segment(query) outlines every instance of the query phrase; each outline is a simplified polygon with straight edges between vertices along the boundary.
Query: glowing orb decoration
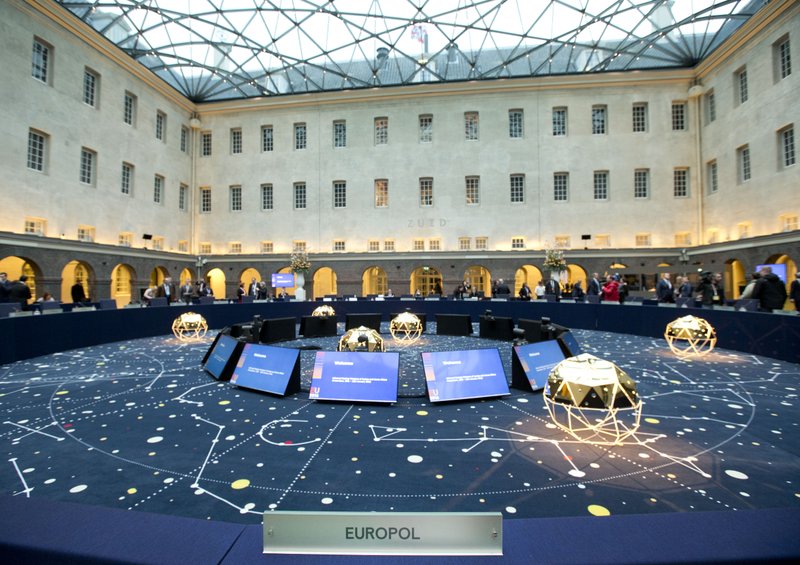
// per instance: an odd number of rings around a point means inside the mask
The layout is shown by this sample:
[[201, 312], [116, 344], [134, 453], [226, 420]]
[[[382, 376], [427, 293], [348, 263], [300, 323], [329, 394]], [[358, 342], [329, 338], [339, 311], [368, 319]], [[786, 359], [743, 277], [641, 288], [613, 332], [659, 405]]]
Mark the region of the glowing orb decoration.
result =
[[317, 317], [332, 317], [336, 315], [335, 311], [333, 307], [328, 305], [322, 305], [315, 308], [312, 312], [312, 316]]
[[717, 339], [715, 329], [705, 320], [691, 315], [687, 315], [670, 322], [666, 327], [664, 336], [672, 352], [681, 357], [688, 357], [692, 356], [701, 357], [709, 353], [714, 349]]
[[420, 338], [423, 328], [422, 323], [419, 317], [409, 312], [403, 312], [390, 321], [389, 329], [392, 337], [403, 345], [409, 345], [416, 342]]
[[185, 312], [175, 319], [172, 325], [172, 330], [175, 336], [181, 341], [194, 341], [199, 340], [204, 337], [208, 329], [206, 321], [200, 314], [189, 312]]
[[583, 354], [563, 360], [549, 374], [543, 397], [552, 421], [561, 429], [583, 442], [605, 445], [620, 445], [627, 438], [635, 433], [640, 424], [642, 404], [636, 389], [636, 384], [626, 373], [613, 363], [588, 354]]
[[337, 351], [355, 351], [372, 352], [377, 351], [381, 352], [385, 351], [384, 343], [383, 339], [376, 330], [362, 326], [348, 330], [341, 338], [337, 347]]

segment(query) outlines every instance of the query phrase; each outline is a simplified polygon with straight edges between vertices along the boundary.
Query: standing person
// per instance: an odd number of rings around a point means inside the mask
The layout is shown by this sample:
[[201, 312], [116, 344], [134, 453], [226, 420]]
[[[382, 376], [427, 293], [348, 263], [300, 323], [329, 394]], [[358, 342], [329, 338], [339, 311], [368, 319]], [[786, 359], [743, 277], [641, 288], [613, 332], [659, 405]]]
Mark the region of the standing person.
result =
[[795, 273], [795, 280], [791, 284], [790, 289], [789, 298], [794, 304], [796, 310], [799, 315], [800, 313], [800, 272]]
[[531, 300], [532, 293], [530, 288], [527, 283], [528, 282], [523, 282], [518, 294], [520, 299], [526, 301]]
[[540, 280], [535, 288], [535, 293], [536, 299], [540, 299], [539, 300], [543, 299], [546, 292], [546, 289], [542, 280]]
[[615, 275], [615, 279], [619, 285], [618, 287], [619, 303], [622, 304], [624, 303], [629, 294], [629, 290], [627, 282], [624, 278], [619, 275]]
[[193, 294], [194, 290], [190, 279], [186, 279], [185, 283], [180, 287], [180, 294], [182, 299], [186, 304], [190, 304]]
[[692, 284], [689, 280], [687, 276], [684, 275], [683, 277], [680, 277], [680, 284], [676, 284], [676, 295], [682, 298], [691, 298], [693, 295], [694, 289]]
[[604, 301], [617, 302], [619, 301], [619, 282], [615, 278], [607, 274], [606, 283], [602, 288], [602, 298]]
[[152, 299], [157, 297], [157, 287], [148, 287], [144, 292], [142, 298], [143, 302], [145, 306], [150, 306]]
[[761, 276], [758, 280], [752, 294], [752, 299], [759, 299], [759, 311], [770, 312], [783, 309], [787, 296], [785, 285], [778, 276], [772, 273], [771, 267], [764, 266], [759, 272]]
[[21, 310], [27, 310], [28, 304], [28, 300], [32, 298], [32, 295], [30, 289], [26, 283], [27, 277], [26, 275], [21, 275], [19, 280], [11, 283], [8, 289], [8, 302], [20, 304]]
[[577, 280], [573, 286], [572, 291], [572, 297], [577, 300], [582, 300], [585, 295], [584, 289], [583, 291], [581, 280]]
[[11, 284], [7, 276], [7, 272], [0, 272], [0, 303], [4, 303], [9, 301], [9, 289]]
[[595, 295], [599, 296], [601, 292], [602, 288], [601, 284], [599, 280], [599, 274], [595, 272], [592, 275], [592, 277], [588, 283], [587, 292], [588, 295]]
[[77, 281], [72, 286], [70, 291], [71, 293], [72, 302], [76, 304], [85, 303], [87, 299], [84, 288], [81, 282]]
[[258, 295], [258, 289], [259, 287], [258, 282], [254, 276], [251, 281], [247, 291], [247, 295], [252, 297], [256, 299]]
[[745, 287], [739, 299], [751, 299], [756, 284], [758, 280], [761, 276], [759, 272], [751, 274], [751, 279]]
[[554, 295], [557, 301], [560, 300], [561, 290], [559, 281], [549, 278], [545, 284], [545, 295]]
[[668, 303], [674, 302], [674, 294], [673, 287], [670, 280], [670, 273], [663, 273], [661, 278], [656, 287], [656, 294], [659, 302]]
[[715, 273], [713, 279], [713, 283], [715, 287], [716, 293], [718, 297], [720, 305], [724, 305], [725, 301], [725, 296], [723, 282], [723, 275], [720, 273]]
[[247, 295], [247, 292], [244, 286], [244, 282], [240, 282], [237, 291], [237, 300], [238, 302], [242, 302], [243, 296]]
[[163, 297], [167, 298], [167, 302], [170, 303], [174, 302], [178, 299], [175, 287], [172, 281], [172, 277], [165, 277], [162, 284], [158, 288], [157, 293], [157, 297]]

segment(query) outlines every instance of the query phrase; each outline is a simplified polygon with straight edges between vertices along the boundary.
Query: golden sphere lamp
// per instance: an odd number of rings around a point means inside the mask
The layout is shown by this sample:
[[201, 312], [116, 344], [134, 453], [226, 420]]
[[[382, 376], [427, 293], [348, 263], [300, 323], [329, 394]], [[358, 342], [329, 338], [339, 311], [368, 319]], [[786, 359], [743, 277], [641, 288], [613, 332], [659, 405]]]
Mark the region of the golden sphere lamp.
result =
[[381, 352], [385, 351], [384, 340], [376, 330], [362, 326], [357, 328], [353, 328], [347, 331], [340, 339], [337, 347], [337, 351], [370, 352]]
[[185, 312], [175, 319], [172, 325], [172, 330], [175, 337], [184, 342], [193, 341], [197, 341], [203, 338], [208, 330], [208, 326], [205, 319], [199, 314], [191, 312]]
[[705, 356], [714, 349], [717, 339], [715, 330], [707, 320], [690, 315], [678, 318], [666, 325], [664, 336], [672, 352], [681, 358]]
[[409, 345], [418, 341], [422, 333], [423, 326], [419, 317], [409, 312], [403, 312], [390, 321], [389, 329], [392, 337], [402, 345]]

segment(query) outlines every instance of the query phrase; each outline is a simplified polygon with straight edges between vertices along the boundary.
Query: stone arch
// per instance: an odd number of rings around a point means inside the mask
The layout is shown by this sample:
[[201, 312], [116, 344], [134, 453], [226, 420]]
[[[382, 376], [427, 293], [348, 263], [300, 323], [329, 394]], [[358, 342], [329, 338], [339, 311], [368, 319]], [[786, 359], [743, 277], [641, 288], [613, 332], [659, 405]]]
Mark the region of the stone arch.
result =
[[464, 278], [470, 284], [473, 295], [482, 292], [484, 296], [491, 296], [491, 273], [489, 269], [482, 265], [470, 265], [465, 269]]
[[184, 285], [188, 280], [190, 284], [194, 282], [194, 273], [190, 269], [185, 267], [181, 271], [179, 275], [179, 279], [177, 282], [178, 285]]
[[427, 266], [421, 266], [414, 269], [411, 273], [409, 279], [409, 290], [412, 295], [418, 293], [422, 296], [426, 296], [435, 294], [437, 282], [440, 288], [443, 288], [442, 276], [439, 270], [433, 267]]
[[84, 297], [89, 300], [96, 295], [95, 289], [96, 277], [94, 270], [89, 264], [84, 261], [78, 260], [72, 260], [63, 267], [61, 275], [61, 287], [60, 298], [62, 302], [74, 302], [72, 289], [74, 285], [78, 284], [82, 288]]
[[169, 277], [169, 271], [164, 267], [159, 265], [154, 267], [150, 274], [149, 283], [150, 286], [160, 286], [163, 282], [165, 278]]
[[566, 283], [570, 289], [579, 281], [584, 292], [587, 290], [587, 274], [585, 269], [579, 265], [568, 263], [567, 265], [566, 278], [567, 276]]
[[[286, 287], [282, 289], [274, 289], [275, 296], [280, 296], [281, 291], [284, 291], [287, 295], [291, 296], [295, 296], [295, 292], [296, 286]], [[282, 268], [277, 271], [280, 274], [293, 274], [290, 265]]]
[[26, 257], [12, 256], [8, 256], [0, 260], [0, 272], [6, 272], [9, 281], [15, 281], [20, 279], [23, 274], [27, 277], [25, 284], [29, 287], [32, 297], [29, 302], [35, 301], [37, 297], [37, 291], [42, 294], [46, 290], [41, 284], [37, 285], [37, 280], [41, 282], [43, 275], [42, 271], [36, 262]]
[[389, 289], [388, 284], [388, 276], [386, 272], [382, 267], [376, 266], [371, 266], [364, 270], [362, 274], [362, 296], [373, 295], [385, 295]]
[[206, 281], [216, 299], [226, 299], [226, 278], [224, 272], [219, 268], [213, 268], [206, 273]]
[[532, 292], [540, 281], [544, 281], [543, 275], [540, 269], [535, 266], [529, 264], [525, 264], [518, 268], [515, 274], [514, 296], [518, 296], [519, 291], [523, 283], [527, 283], [530, 288], [531, 288]]
[[244, 283], [245, 287], [249, 286], [251, 279], [255, 278], [257, 282], [261, 282], [262, 278], [261, 274], [256, 268], [252, 267], [246, 267], [240, 274], [239, 278], [239, 282]]
[[723, 276], [723, 289], [731, 289], [726, 292], [726, 298], [736, 299], [739, 298], [744, 287], [747, 283], [747, 274], [744, 265], [740, 260], [734, 258], [726, 261]]
[[142, 297], [134, 292], [133, 284], [136, 279], [136, 274], [133, 268], [129, 264], [119, 263], [112, 269], [110, 287], [110, 297], [116, 301], [118, 309], [135, 301], [139, 301]]
[[315, 271], [312, 279], [313, 289], [313, 296], [314, 298], [337, 294], [337, 275], [335, 271], [329, 267], [321, 267]]

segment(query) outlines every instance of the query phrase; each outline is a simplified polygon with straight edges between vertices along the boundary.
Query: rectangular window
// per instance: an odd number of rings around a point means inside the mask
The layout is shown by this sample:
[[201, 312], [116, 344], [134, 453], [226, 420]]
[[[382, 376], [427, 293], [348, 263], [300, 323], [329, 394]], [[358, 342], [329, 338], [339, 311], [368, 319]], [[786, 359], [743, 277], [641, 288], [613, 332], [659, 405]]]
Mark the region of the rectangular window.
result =
[[677, 232], [674, 237], [674, 246], [692, 246], [691, 239], [691, 232]]
[[274, 246], [273, 242], [269, 241], [262, 241], [261, 244], [261, 253], [273, 253], [274, 251]]
[[554, 200], [557, 201], [568, 201], [568, 187], [569, 173], [554, 173], [553, 178]]
[[742, 104], [748, 100], [749, 96], [748, 89], [747, 70], [744, 67], [734, 73], [735, 83], [735, 89], [738, 104]]
[[242, 252], [242, 246], [241, 242], [229, 242], [228, 245], [228, 252], [231, 254], [241, 254]]
[[508, 112], [509, 120], [509, 138], [523, 138], [524, 134], [524, 117], [523, 110], [519, 109], [513, 109]]
[[188, 153], [189, 135], [189, 129], [185, 126], [181, 126], [180, 143], [180, 150], [184, 153]]
[[419, 115], [419, 143], [431, 143], [433, 138], [433, 116], [429, 114]]
[[333, 122], [333, 148], [341, 148], [346, 147], [347, 143], [347, 137], [346, 122], [343, 120], [338, 120]]
[[305, 123], [295, 123], [294, 126], [294, 150], [301, 150], [306, 149], [307, 145], [307, 131]]
[[437, 238], [433, 238], [429, 240], [429, 251], [440, 251], [441, 249], [441, 240]]
[[89, 106], [97, 108], [99, 89], [99, 75], [91, 69], [85, 67], [84, 71], [83, 92], [83, 102]]
[[433, 178], [419, 178], [419, 190], [420, 206], [427, 207], [433, 205]]
[[154, 186], [153, 199], [154, 203], [161, 204], [163, 201], [164, 181], [164, 177], [159, 175], [154, 175]]
[[33, 43], [32, 58], [32, 77], [41, 81], [49, 85], [49, 67], [51, 51], [52, 47], [44, 42], [34, 37]]
[[274, 209], [273, 192], [273, 185], [270, 183], [261, 184], [260, 190], [261, 196], [261, 210], [265, 211]]
[[487, 250], [488, 248], [488, 237], [482, 236], [480, 236], [475, 238], [475, 249], [478, 250]]
[[294, 199], [294, 209], [298, 210], [306, 208], [306, 183], [296, 183], [293, 185]]
[[188, 240], [179, 240], [178, 243], [178, 252], [184, 253], [188, 253], [189, 251], [189, 244]]
[[155, 133], [156, 139], [164, 141], [166, 136], [166, 122], [167, 118], [166, 114], [158, 110], [156, 116]]
[[210, 242], [200, 242], [199, 245], [199, 253], [202, 255], [207, 255], [212, 253], [212, 246]]
[[465, 177], [465, 189], [466, 205], [476, 205], [480, 203], [480, 176]]
[[634, 170], [634, 199], [645, 199], [649, 198], [650, 184], [650, 171], [647, 169]]
[[347, 189], [345, 181], [334, 181], [333, 186], [333, 208], [345, 208], [347, 204]]
[[632, 107], [632, 126], [633, 132], [646, 132], [648, 128], [648, 107], [647, 103], [635, 103]]
[[593, 235], [595, 246], [597, 247], [606, 248], [610, 247], [610, 235], [606, 234]]
[[124, 247], [132, 247], [133, 234], [129, 232], [124, 232], [119, 234], [118, 239], [118, 245]]
[[212, 154], [212, 143], [213, 139], [212, 136], [212, 132], [208, 131], [201, 132], [201, 145], [200, 149], [202, 157], [211, 156]]
[[737, 175], [739, 183], [743, 183], [749, 181], [751, 177], [751, 163], [749, 146], [745, 145], [737, 149], [736, 153], [737, 155]]
[[469, 251], [471, 248], [471, 238], [469, 237], [460, 237], [459, 240], [459, 250], [462, 251]]
[[79, 225], [77, 232], [77, 240], [85, 242], [94, 242], [95, 238], [95, 229], [93, 226], [83, 225]]
[[479, 116], [478, 112], [464, 112], [465, 140], [479, 140]]
[[781, 232], [793, 231], [798, 229], [798, 216], [793, 214], [785, 214], [780, 217]]
[[607, 200], [609, 193], [609, 175], [608, 171], [595, 171], [593, 175], [593, 192], [594, 200]]
[[154, 251], [155, 250], [160, 251], [164, 249], [165, 243], [165, 238], [162, 236], [154, 236], [152, 240], [153, 246], [152, 246]]
[[784, 36], [773, 45], [773, 55], [775, 66], [775, 72], [776, 82], [786, 78], [792, 73], [791, 61], [790, 42], [788, 36]]
[[392, 239], [386, 239], [385, 241], [384, 239], [384, 244], [383, 248], [385, 252], [394, 252], [395, 250], [395, 241]]
[[425, 240], [423, 239], [414, 239], [412, 243], [412, 250], [415, 251], [424, 251], [425, 249]]
[[571, 247], [571, 240], [570, 236], [566, 235], [556, 235], [554, 239], [555, 247], [562, 249], [567, 249]]
[[293, 245], [292, 249], [296, 252], [303, 252], [307, 251], [307, 242], [303, 240], [295, 240], [294, 242], [293, 240]]
[[334, 240], [333, 243], [333, 251], [336, 252], [342, 252], [346, 251], [346, 244], [345, 240]]
[[211, 189], [207, 187], [200, 187], [200, 197], [199, 201], [200, 205], [200, 213], [210, 213], [212, 210]]
[[510, 184], [510, 203], [521, 203], [525, 202], [525, 174], [513, 174], [509, 176]]
[[39, 218], [26, 217], [24, 224], [24, 233], [33, 235], [42, 236], [46, 235], [46, 220]]
[[125, 92], [124, 97], [124, 113], [123, 115], [124, 123], [131, 126], [135, 125], [137, 105], [137, 97], [129, 92]]
[[592, 107], [592, 135], [605, 135], [607, 132], [607, 107], [603, 105], [597, 105]]
[[273, 133], [273, 126], [269, 125], [261, 126], [261, 152], [270, 152], [274, 150]]
[[684, 198], [689, 196], [689, 184], [688, 169], [675, 169], [673, 173], [673, 187], [674, 197], [679, 198]]
[[704, 98], [705, 102], [706, 118], [706, 124], [710, 124], [716, 120], [716, 110], [715, 93], [713, 89], [706, 93]]
[[95, 182], [96, 152], [86, 148], [81, 148], [80, 172], [79, 179], [81, 183], [94, 186]]
[[718, 229], [713, 228], [708, 230], [707, 243], [711, 244], [714, 243], [718, 242], [720, 238], [720, 234]]
[[749, 222], [742, 222], [737, 225], [738, 238], [741, 239], [750, 237], [751, 233], [752, 224]]
[[378, 240], [369, 240], [368, 243], [368, 251], [371, 252], [379, 252], [380, 250], [380, 241]]
[[48, 135], [31, 129], [29, 131], [27, 155], [27, 166], [29, 169], [41, 172], [45, 172], [47, 151]]
[[716, 160], [711, 160], [707, 165], [707, 177], [708, 187], [709, 193], [716, 193], [719, 187], [718, 184], [718, 166]]
[[552, 130], [553, 136], [567, 136], [567, 107], [556, 107], [552, 109]]
[[687, 106], [686, 102], [672, 102], [672, 131], [685, 131], [687, 128], [687, 118], [686, 114]]
[[781, 156], [781, 162], [784, 168], [794, 165], [796, 161], [795, 145], [794, 138], [793, 125], [783, 129], [779, 133], [779, 137]]
[[133, 174], [134, 168], [132, 164], [126, 163], [122, 163], [121, 180], [121, 193], [125, 195], [132, 195]]
[[231, 154], [241, 154], [243, 149], [242, 142], [242, 130], [239, 128], [232, 128], [230, 131]]
[[388, 183], [388, 179], [376, 179], [374, 182], [374, 190], [375, 208], [385, 208], [389, 206]]
[[188, 192], [189, 188], [187, 184], [181, 183], [179, 186], [179, 198], [178, 207], [180, 211], [188, 211]]
[[525, 241], [524, 237], [512, 237], [511, 242], [511, 249], [518, 250], [525, 249]]
[[648, 247], [652, 245], [652, 241], [651, 234], [647, 233], [640, 233], [635, 235], [635, 245], [638, 247]]
[[374, 119], [374, 141], [375, 145], [381, 145], [388, 144], [388, 117], [378, 117]]
[[230, 210], [234, 212], [242, 211], [242, 187], [239, 185], [233, 185], [229, 187], [229, 192]]

